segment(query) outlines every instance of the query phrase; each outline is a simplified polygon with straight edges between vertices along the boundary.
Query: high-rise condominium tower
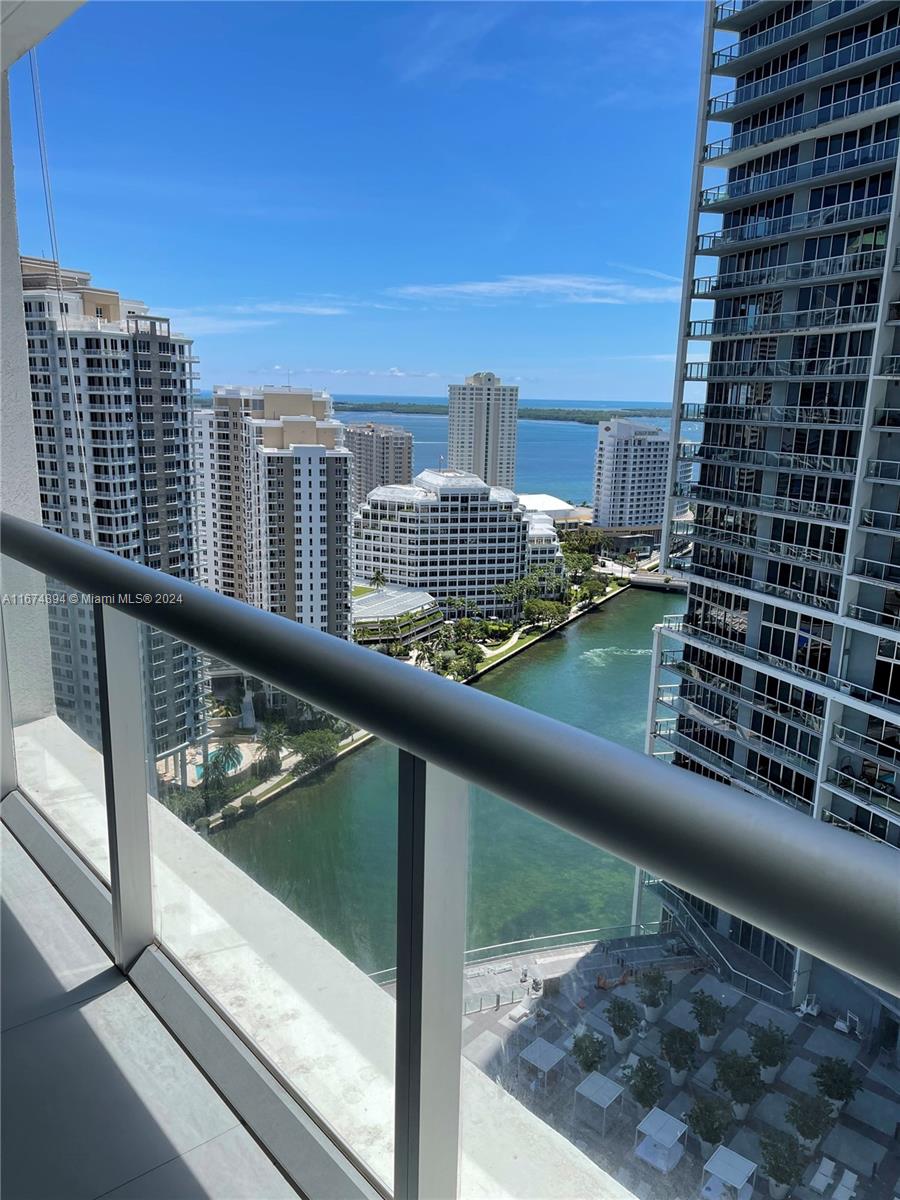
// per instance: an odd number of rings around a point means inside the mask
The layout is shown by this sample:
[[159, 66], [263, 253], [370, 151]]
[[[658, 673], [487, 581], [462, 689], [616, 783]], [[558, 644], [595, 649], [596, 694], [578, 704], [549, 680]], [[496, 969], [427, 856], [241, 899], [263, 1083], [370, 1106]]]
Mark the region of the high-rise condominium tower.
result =
[[450, 467], [476, 475], [489, 485], [513, 489], [515, 485], [517, 432], [518, 386], [503, 385], [497, 376], [489, 372], [480, 372], [467, 377], [465, 384], [450, 384], [449, 389], [448, 455]]
[[[88, 272], [58, 267], [54, 261], [23, 257], [21, 262], [43, 524], [49, 528], [184, 579], [193, 578], [193, 534], [191, 518], [190, 427], [193, 364], [191, 340], [171, 330], [168, 317], [152, 315], [144, 303], [124, 300], [118, 292], [93, 286]], [[159, 633], [146, 634], [147, 695], [153, 698], [148, 720], [158, 756], [197, 736], [201, 726], [199, 658], [190, 648]], [[100, 731], [91, 606], [68, 604], [52, 608], [53, 667], [58, 713], [84, 737], [98, 745]]]
[[203, 582], [214, 590], [343, 638], [350, 636], [350, 452], [343, 447], [343, 426], [332, 417], [332, 400], [328, 392], [269, 387], [258, 390], [215, 387], [212, 408], [199, 412], [197, 419], [198, 501], [197, 522], [205, 552], [206, 572]]
[[413, 435], [401, 427], [369, 423], [347, 425], [345, 431], [345, 446], [353, 453], [353, 508], [358, 507], [373, 489], [380, 486], [395, 484], [410, 484], [412, 476]]
[[[612, 533], [625, 542], [631, 539], [642, 539], [658, 545], [666, 508], [668, 470], [670, 454], [670, 438], [658, 427], [638, 421], [615, 419], [599, 424], [596, 455], [593, 524]], [[679, 478], [686, 481], [690, 478], [690, 462], [679, 462]]]
[[[874, 2], [775, 4], [730, 0], [708, 9], [703, 54], [701, 103], [678, 359], [677, 419], [704, 422], [700, 446], [675, 445], [669, 517], [684, 493], [676, 467], [685, 456], [698, 464], [698, 478], [688, 485], [693, 521], [670, 521], [664, 548], [669, 563], [689, 576], [687, 612], [658, 629], [653, 680], [657, 717], [649, 732], [652, 751], [688, 769], [847, 831], [897, 848], [900, 842], [900, 384], [896, 177], [900, 83], [897, 6]], [[896, 1044], [900, 1004], [751, 925], [662, 883], [664, 907], [714, 955], [727, 978], [780, 1005], [798, 1003], [811, 991], [829, 1011], [852, 1010], [865, 1030]], [[709, 346], [708, 361], [689, 361], [688, 347]]]

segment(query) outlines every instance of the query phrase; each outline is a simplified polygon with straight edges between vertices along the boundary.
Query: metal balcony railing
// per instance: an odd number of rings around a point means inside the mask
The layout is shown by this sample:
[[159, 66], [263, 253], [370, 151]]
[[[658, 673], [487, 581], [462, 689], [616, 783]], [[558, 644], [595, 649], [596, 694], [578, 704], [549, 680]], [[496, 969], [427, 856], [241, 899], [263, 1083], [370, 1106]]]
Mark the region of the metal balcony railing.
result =
[[703, 161], [709, 163], [739, 152], [750, 150], [782, 139], [800, 135], [849, 117], [869, 112], [894, 103], [900, 98], [900, 84], [889, 84], [816, 109], [803, 112], [709, 143], [704, 147]]
[[891, 483], [900, 482], [900, 462], [888, 460], [869, 459], [866, 466], [866, 478]]
[[708, 105], [708, 115], [713, 118], [733, 108], [755, 101], [761, 97], [768, 96], [850, 65], [861, 63], [880, 54], [886, 53], [900, 44], [900, 29], [893, 28], [849, 46], [844, 47], [754, 82], [746, 84], [710, 99]]
[[854, 357], [753, 360], [735, 361], [685, 362], [685, 381], [701, 382], [716, 379], [742, 379], [753, 378], [764, 379], [795, 378], [864, 377], [869, 374], [871, 360], [869, 356]]
[[897, 798], [893, 784], [877, 785], [870, 783], [834, 766], [829, 766], [826, 771], [825, 780], [826, 785], [838, 786], [850, 799], [857, 798], [868, 804], [881, 808], [893, 814], [900, 814], [900, 802]]
[[[808, 815], [812, 809], [812, 803], [799, 794], [740, 764], [735, 763], [730, 757], [716, 751], [702, 743], [677, 730], [674, 717], [670, 722], [666, 719], [655, 722], [654, 736], [661, 739], [677, 750], [708, 765], [745, 785]], [[764, 748], [758, 747], [759, 753], [765, 753]]]
[[751, 466], [768, 467], [773, 469], [807, 471], [852, 477], [856, 474], [858, 463], [857, 458], [817, 454], [802, 454], [689, 442], [679, 442], [677, 456], [679, 460]]
[[882, 630], [887, 629], [896, 630], [900, 629], [900, 616], [884, 610], [877, 610], [851, 603], [847, 608], [847, 616], [866, 624], [875, 626]]
[[759, 1], [757, 0], [725, 0], [715, 6], [714, 22], [719, 23], [747, 10]]
[[735, 272], [729, 272], [694, 278], [692, 282], [692, 295], [696, 298], [702, 298], [717, 292], [803, 281], [811, 279], [829, 278], [859, 274], [876, 274], [882, 271], [885, 260], [885, 252], [882, 248], [829, 258], [776, 265]]
[[675, 485], [674, 492], [676, 496], [685, 496], [701, 502], [723, 504], [738, 504], [747, 509], [768, 512], [781, 512], [798, 515], [810, 519], [848, 526], [852, 517], [850, 507], [823, 502], [722, 488], [692, 483], [685, 485]]
[[871, 325], [878, 321], [878, 304], [866, 304], [813, 310], [771, 313], [755, 313], [747, 316], [690, 321], [688, 325], [688, 337], [702, 339], [770, 333], [778, 333], [856, 325]]
[[[459, 1005], [443, 999], [461, 980], [466, 919], [445, 920], [447, 900], [458, 906], [466, 866], [465, 816], [468, 786], [474, 784], [661, 877], [880, 988], [900, 990], [900, 974], [895, 954], [897, 874], [894, 852], [687, 772], [681, 772], [567, 725], [76, 541], [4, 514], [1, 527], [4, 555], [98, 600], [93, 604], [106, 781], [114, 958], [123, 971], [153, 945], [156, 938], [144, 753], [135, 732], [141, 728], [140, 623], [229, 662], [241, 671], [381, 737], [399, 749], [398, 816], [395, 1116], [395, 1193], [407, 1197], [457, 1194], [458, 1131], [458, 1097], [461, 1066]], [[15, 758], [4, 762], [5, 785], [16, 791]], [[4, 748], [14, 745], [10, 715], [5, 707]], [[140, 603], [147, 593], [169, 595], [166, 605]], [[441, 1123], [425, 1120], [432, 1104], [445, 1114]], [[348, 1157], [355, 1152], [330, 1131]]]
[[[714, 421], [728, 423], [742, 423], [776, 425], [841, 426], [854, 428], [862, 426], [865, 412], [864, 407], [836, 406], [790, 406], [757, 404], [753, 405], [686, 402], [681, 405], [682, 420], [689, 422]], [[900, 410], [895, 411], [900, 424]]]
[[887, 839], [864, 828], [837, 814], [831, 810], [824, 810], [822, 814], [822, 820], [844, 830], [883, 844], [890, 844]]
[[889, 193], [844, 203], [825, 208], [819, 208], [777, 217], [761, 217], [743, 224], [697, 235], [696, 248], [698, 253], [722, 253], [733, 245], [756, 240], [781, 238], [799, 232], [863, 221], [889, 214], [892, 200]]
[[853, 570], [854, 574], [879, 583], [900, 587], [900, 564], [880, 561], [858, 556], [853, 561]]
[[682, 573], [700, 578], [723, 582], [749, 593], [761, 593], [786, 599], [798, 604], [836, 614], [838, 610], [838, 595], [825, 595], [802, 590], [791, 584], [782, 584], [738, 574], [715, 565], [699, 562], [692, 560], [680, 563], [679, 569]]
[[705, 189], [700, 193], [700, 208], [708, 208], [774, 190], [785, 189], [803, 181], [826, 178], [863, 166], [891, 160], [897, 156], [900, 140], [893, 138], [884, 141], [821, 157], [772, 171], [763, 172]]
[[900, 376], [900, 356], [896, 355], [882, 356], [879, 372], [879, 375], [885, 377], [896, 377]]
[[678, 686], [660, 685], [657, 696], [659, 703], [699, 722], [714, 731], [722, 732], [750, 750], [756, 750], [815, 776], [818, 764], [817, 759], [764, 735], [732, 718], [723, 715], [693, 695], [687, 695]]
[[663, 651], [660, 664], [663, 669], [676, 673], [691, 684], [747, 704], [756, 710], [764, 709], [780, 719], [815, 733], [821, 733], [825, 725], [822, 716], [773, 697], [692, 662], [687, 662], [679, 651]]
[[725, 527], [699, 524], [695, 521], [675, 521], [672, 528], [677, 536], [692, 540], [744, 550], [768, 558], [775, 558], [818, 566], [835, 571], [841, 570], [844, 560], [844, 554], [809, 546], [793, 545], [783, 541], [777, 541]]
[[846, 726], [836, 724], [832, 730], [832, 741], [840, 747], [855, 751], [884, 763], [889, 766], [900, 769], [900, 742], [895, 746], [861, 733]]
[[716, 51], [713, 55], [713, 71], [733, 62], [774, 46], [830, 21], [861, 6], [866, 0], [827, 0], [794, 17]]
[[730, 656], [771, 667], [789, 674], [807, 679], [834, 693], [836, 700], [849, 697], [890, 710], [892, 721], [900, 710], [900, 700], [888, 695], [805, 665], [801, 663], [788, 660], [703, 628], [676, 615], [662, 619], [660, 628], [721, 649]]
[[860, 514], [859, 528], [892, 533], [900, 533], [900, 513], [870, 509], [863, 509]]

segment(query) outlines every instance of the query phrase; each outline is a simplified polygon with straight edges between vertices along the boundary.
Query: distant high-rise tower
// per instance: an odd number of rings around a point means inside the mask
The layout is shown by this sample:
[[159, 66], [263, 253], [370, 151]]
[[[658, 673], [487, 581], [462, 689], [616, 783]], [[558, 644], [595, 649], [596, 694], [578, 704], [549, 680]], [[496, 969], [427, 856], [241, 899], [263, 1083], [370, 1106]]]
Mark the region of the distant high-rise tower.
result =
[[[124, 300], [117, 291], [95, 287], [88, 272], [59, 267], [55, 261], [23, 256], [21, 266], [43, 524], [51, 529], [186, 580], [194, 578], [191, 461], [192, 340], [171, 330], [169, 318], [152, 314], [142, 302]], [[157, 757], [195, 738], [202, 729], [199, 655], [191, 648], [147, 627], [145, 637], [149, 729]], [[69, 604], [52, 607], [53, 669], [58, 713], [86, 739], [98, 745], [100, 737], [98, 682], [93, 644], [93, 616], [90, 605]]]
[[490, 372], [480, 372], [467, 377], [465, 384], [450, 384], [449, 391], [448, 455], [450, 467], [476, 475], [489, 485], [514, 489], [516, 469], [518, 386], [503, 385], [497, 376]]
[[353, 453], [353, 504], [356, 509], [375, 487], [397, 484], [405, 485], [411, 483], [412, 469], [413, 435], [401, 427], [369, 423], [347, 425], [345, 432], [345, 446]]
[[[678, 767], [716, 780], [845, 831], [900, 851], [900, 328], [900, 277], [897, 273], [900, 64], [897, 5], [853, 2], [775, 4], [730, 0], [707, 7], [698, 129], [679, 342], [669, 517], [662, 562], [688, 575], [687, 611], [656, 628], [648, 749]], [[755, 925], [662, 881], [648, 881], [661, 897], [665, 914], [715, 958], [722, 977], [777, 1005], [797, 1005], [812, 992], [826, 1011], [855, 1013], [850, 1029], [899, 1054], [900, 1002], [839, 972]], [[702, 442], [677, 444], [680, 422], [703, 422]], [[697, 478], [685, 483], [676, 469], [682, 460], [697, 464]], [[677, 508], [687, 498], [694, 515], [679, 522]], [[709, 353], [688, 354], [692, 339]]]
[[[598, 429], [593, 515], [594, 525], [625, 537], [646, 536], [657, 543], [660, 537], [666, 505], [670, 439], [661, 429], [650, 424], [624, 419], [612, 419], [601, 423]], [[679, 478], [687, 482], [690, 477], [690, 462], [679, 463]]]

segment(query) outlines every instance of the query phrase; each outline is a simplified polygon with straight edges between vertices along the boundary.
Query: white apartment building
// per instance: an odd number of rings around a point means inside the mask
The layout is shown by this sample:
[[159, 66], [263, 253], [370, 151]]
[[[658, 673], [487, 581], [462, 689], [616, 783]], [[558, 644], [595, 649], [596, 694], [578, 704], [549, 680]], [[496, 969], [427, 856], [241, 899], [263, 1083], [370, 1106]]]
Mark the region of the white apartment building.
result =
[[518, 386], [503, 385], [499, 377], [490, 372], [481, 372], [468, 376], [464, 384], [449, 384], [448, 461], [451, 468], [473, 474], [490, 485], [511, 489], [515, 488], [517, 432]]
[[351, 453], [343, 445], [343, 426], [333, 418], [331, 396], [326, 392], [292, 388], [247, 389], [215, 387], [212, 408], [197, 414], [198, 491], [197, 523], [205, 541], [207, 587], [345, 639], [350, 634], [350, 523]]
[[353, 455], [353, 505], [356, 509], [374, 488], [386, 485], [412, 483], [413, 434], [401, 427], [371, 423], [348, 424], [345, 428], [345, 445]]
[[[124, 300], [117, 291], [93, 286], [89, 272], [60, 267], [54, 261], [23, 256], [21, 267], [43, 525], [183, 579], [194, 578], [190, 449], [191, 401], [194, 373], [191, 339], [172, 331], [168, 318], [151, 314], [143, 302]], [[201, 732], [199, 658], [190, 648], [158, 633], [146, 636], [148, 722], [158, 755], [182, 745]], [[53, 646], [53, 669], [58, 711], [78, 733], [97, 746], [100, 739], [98, 691], [91, 606], [69, 604], [52, 606], [50, 617]]]
[[[619, 418], [601, 423], [599, 427], [595, 466], [593, 523], [600, 528], [621, 534], [646, 533], [659, 535], [664, 519], [668, 489], [667, 481], [671, 439], [658, 427], [644, 422]], [[690, 466], [687, 462], [685, 478], [689, 478]]]
[[462, 598], [486, 616], [510, 616], [516, 606], [498, 595], [498, 588], [521, 578], [534, 566], [556, 564], [562, 571], [562, 556], [551, 520], [540, 520], [540, 514], [526, 514], [515, 493], [505, 488], [491, 487], [475, 475], [454, 469], [421, 471], [411, 485], [376, 488], [354, 516], [354, 572], [357, 578], [371, 581], [379, 572], [387, 583], [429, 591], [448, 616], [464, 615], [448, 603], [453, 598]]

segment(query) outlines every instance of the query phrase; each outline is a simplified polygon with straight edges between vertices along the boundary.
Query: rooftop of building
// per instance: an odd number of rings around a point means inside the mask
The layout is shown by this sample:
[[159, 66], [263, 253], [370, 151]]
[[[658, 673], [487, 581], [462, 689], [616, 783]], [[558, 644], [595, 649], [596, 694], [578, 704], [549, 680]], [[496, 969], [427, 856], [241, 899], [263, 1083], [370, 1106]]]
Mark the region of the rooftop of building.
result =
[[[369, 590], [364, 594], [353, 598], [352, 605], [354, 622], [376, 620], [399, 617], [437, 606], [435, 598], [428, 591], [392, 585], [386, 585], [376, 589]], [[359, 584], [354, 584], [354, 591], [358, 589]]]
[[567, 517], [575, 511], [574, 506], [558, 497], [543, 493], [531, 494], [519, 493], [519, 500], [528, 512], [544, 513], [555, 519], [561, 519]]
[[611, 433], [615, 436], [622, 437], [647, 438], [659, 436], [668, 440], [668, 435], [658, 426], [651, 422], [636, 420], [629, 418], [611, 418], [599, 425], [599, 433]]

